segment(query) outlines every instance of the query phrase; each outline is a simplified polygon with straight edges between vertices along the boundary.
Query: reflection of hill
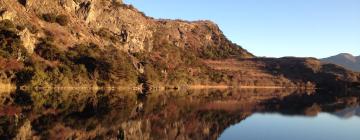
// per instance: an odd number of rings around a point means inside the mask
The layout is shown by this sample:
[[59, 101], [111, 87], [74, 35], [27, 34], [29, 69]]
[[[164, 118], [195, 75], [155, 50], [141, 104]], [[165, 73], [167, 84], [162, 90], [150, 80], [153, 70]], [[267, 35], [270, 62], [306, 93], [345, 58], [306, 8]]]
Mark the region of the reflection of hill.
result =
[[346, 108], [342, 110], [336, 112], [333, 114], [342, 118], [350, 118], [354, 116], [356, 116], [360, 117], [360, 107], [358, 106], [354, 106], [356, 107], [352, 107]]
[[[75, 91], [67, 92], [36, 93], [16, 92], [9, 94], [9, 101], [0, 108], [0, 139], [5, 139], [17, 137], [56, 139], [74, 138], [81, 139], [113, 139], [117, 138], [136, 139], [215, 139], [229, 126], [240, 122], [255, 112], [279, 112], [286, 115], [315, 115], [319, 112], [335, 112], [336, 115], [345, 116], [342, 114], [359, 114], [359, 111], [354, 111], [354, 109], [345, 109], [349, 106], [353, 107], [359, 104], [358, 96], [354, 94], [343, 95], [318, 93], [319, 94], [302, 94], [292, 90], [278, 89], [240, 89], [242, 90], [224, 91], [217, 90], [201, 91], [181, 91], [161, 93], [153, 93], [147, 96], [126, 92], [79, 92]], [[16, 111], [7, 111], [12, 109]]]
[[343, 53], [335, 56], [333, 56], [326, 58], [322, 59], [323, 62], [336, 64], [344, 67], [350, 70], [356, 71], [360, 71], [360, 56], [354, 56], [351, 54]]
[[267, 108], [264, 112], [279, 112], [285, 115], [296, 115], [315, 116], [321, 112], [327, 112], [336, 115], [340, 117], [346, 117], [353, 108], [359, 105], [359, 94], [340, 94], [328, 93], [324, 91], [320, 92], [315, 94], [296, 94], [288, 96], [282, 99], [276, 99], [278, 98], [271, 99], [263, 103]]

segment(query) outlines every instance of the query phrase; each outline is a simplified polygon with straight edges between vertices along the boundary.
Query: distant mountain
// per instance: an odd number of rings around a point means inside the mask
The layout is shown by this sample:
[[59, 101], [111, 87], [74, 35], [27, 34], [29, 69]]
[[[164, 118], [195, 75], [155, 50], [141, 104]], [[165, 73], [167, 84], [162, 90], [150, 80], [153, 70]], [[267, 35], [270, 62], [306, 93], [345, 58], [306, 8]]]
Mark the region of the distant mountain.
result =
[[339, 111], [334, 112], [333, 114], [339, 117], [344, 118], [349, 118], [357, 116], [360, 117], [360, 107], [358, 106], [354, 107], [350, 107]]
[[320, 60], [324, 61], [322, 62], [333, 63], [342, 66], [350, 70], [356, 71], [360, 72], [360, 56], [354, 56], [351, 54], [346, 53], [342, 53], [340, 54], [326, 58]]

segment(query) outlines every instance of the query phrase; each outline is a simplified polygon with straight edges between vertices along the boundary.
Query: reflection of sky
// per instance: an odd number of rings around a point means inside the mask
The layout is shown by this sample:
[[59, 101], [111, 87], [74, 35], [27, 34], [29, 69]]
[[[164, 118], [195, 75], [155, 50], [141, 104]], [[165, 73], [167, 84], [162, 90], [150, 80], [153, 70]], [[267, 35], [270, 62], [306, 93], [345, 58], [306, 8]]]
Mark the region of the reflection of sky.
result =
[[307, 117], [289, 116], [285, 116], [277, 114], [255, 114], [238, 124], [230, 127], [224, 131], [224, 133], [220, 136], [219, 140], [255, 140], [360, 140], [360, 117], [353, 117], [346, 119], [342, 119], [333, 115], [325, 113], [321, 113], [314, 117]]

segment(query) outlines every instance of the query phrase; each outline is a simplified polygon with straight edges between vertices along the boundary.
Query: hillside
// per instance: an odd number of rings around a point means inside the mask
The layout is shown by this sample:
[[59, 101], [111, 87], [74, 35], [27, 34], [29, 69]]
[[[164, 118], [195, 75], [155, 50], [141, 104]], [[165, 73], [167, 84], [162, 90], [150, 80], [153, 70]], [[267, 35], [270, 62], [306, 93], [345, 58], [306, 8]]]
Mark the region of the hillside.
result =
[[145, 15], [132, 6], [125, 4], [119, 0], [55, 0], [51, 1], [35, 0], [1, 0], [0, 5], [0, 13], [1, 17], [0, 28], [1, 47], [0, 52], [0, 83], [31, 87], [79, 86], [116, 87], [132, 87], [141, 86], [145, 89], [153, 88], [195, 85], [263, 86], [301, 87], [305, 88], [322, 87], [341, 88], [359, 84], [359, 73], [352, 72], [331, 64], [323, 64], [318, 60], [311, 58], [258, 58], [241, 47], [227, 39], [216, 24], [210, 21], [191, 21], [154, 19]]
[[326, 58], [322, 59], [321, 60], [325, 62], [330, 63], [336, 64], [344, 67], [350, 70], [351, 70], [355, 71], [360, 72], [360, 56], [357, 56], [357, 57], [350, 54], [345, 53], [341, 53], [343, 54], [340, 54]]

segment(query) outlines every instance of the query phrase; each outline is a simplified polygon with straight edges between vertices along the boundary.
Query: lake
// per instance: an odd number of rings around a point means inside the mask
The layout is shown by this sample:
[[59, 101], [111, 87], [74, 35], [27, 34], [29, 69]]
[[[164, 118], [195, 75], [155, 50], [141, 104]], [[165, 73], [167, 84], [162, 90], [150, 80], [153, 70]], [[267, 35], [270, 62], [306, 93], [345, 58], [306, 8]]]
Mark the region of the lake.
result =
[[[312, 117], [296, 116], [289, 116], [278, 114], [260, 114], [256, 113], [240, 123], [230, 127], [226, 129], [219, 139], [222, 140], [237, 140], [241, 139], [252, 140], [360, 140], [359, 126], [360, 128], [360, 118], [354, 114], [349, 119], [348, 116], [337, 116], [334, 114], [321, 113], [316, 116]], [[357, 108], [357, 115], [360, 115], [360, 109]]]
[[280, 89], [233, 89], [231, 90], [189, 90], [152, 92], [146, 95], [132, 91], [22, 91], [0, 92], [0, 139], [89, 139], [114, 139], [145, 140], [150, 139], [157, 140], [162, 139], [177, 140], [214, 140], [218, 139], [223, 140], [278, 140], [282, 139], [301, 140], [360, 140], [360, 134], [360, 111], [359, 104], [360, 94], [351, 92], [346, 93], [322, 91], [300, 91]]

